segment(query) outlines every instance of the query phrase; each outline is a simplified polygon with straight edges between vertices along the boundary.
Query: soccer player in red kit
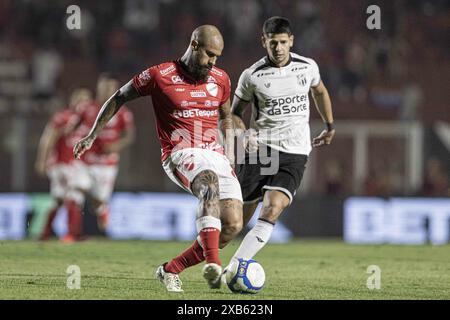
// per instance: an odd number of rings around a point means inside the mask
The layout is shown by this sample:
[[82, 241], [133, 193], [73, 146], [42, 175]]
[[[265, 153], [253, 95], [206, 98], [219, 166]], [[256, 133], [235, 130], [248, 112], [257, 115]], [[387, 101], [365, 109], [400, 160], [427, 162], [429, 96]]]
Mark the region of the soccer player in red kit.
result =
[[54, 205], [50, 210], [47, 216], [43, 231], [39, 238], [41, 240], [47, 240], [50, 236], [53, 222], [58, 210], [62, 205], [66, 206], [68, 214], [68, 232], [61, 240], [65, 242], [71, 242], [81, 235], [82, 218], [81, 209], [84, 204], [84, 197], [81, 189], [85, 187], [84, 181], [80, 177], [81, 164], [79, 160], [74, 160], [72, 153], [74, 143], [81, 137], [69, 132], [74, 122], [77, 118], [76, 113], [76, 107], [92, 99], [90, 91], [86, 89], [75, 89], [70, 96], [69, 106], [56, 112], [46, 126], [44, 131], [40, 139], [35, 167], [38, 174], [42, 175], [47, 174], [50, 181], [50, 193], [54, 201]]
[[215, 67], [217, 59], [222, 53], [224, 44], [222, 36], [216, 27], [204, 24], [193, 31], [187, 51], [180, 59], [151, 67], [137, 75], [113, 95], [103, 106], [90, 133], [75, 145], [74, 154], [77, 159], [91, 146], [101, 130], [119, 109], [123, 103], [142, 96], [151, 96], [156, 116], [156, 126], [162, 149], [162, 165], [169, 177], [178, 185], [198, 198], [199, 205], [196, 223], [198, 236], [192, 245], [177, 257], [157, 268], [156, 275], [169, 292], [182, 292], [181, 281], [178, 275], [186, 268], [207, 260], [201, 272], [211, 288], [219, 287], [222, 269], [218, 250], [226, 245], [242, 228], [242, 196], [240, 186], [229, 161], [234, 161], [233, 148], [225, 147], [220, 144], [218, 122], [226, 145], [232, 141], [231, 136], [233, 128], [230, 106], [230, 81], [228, 75], [222, 70]]
[[[118, 167], [120, 156], [119, 154], [121, 150], [129, 145], [134, 141], [135, 133], [133, 113], [124, 105], [111, 120], [106, 125], [98, 135], [91, 149], [86, 152], [81, 159], [85, 165], [84, 170], [81, 174], [84, 174], [84, 179], [88, 181], [86, 191], [90, 196], [92, 208], [97, 217], [98, 226], [101, 231], [105, 231], [109, 220], [109, 208], [108, 203], [111, 197], [114, 187], [118, 171]], [[79, 117], [78, 124], [76, 131], [79, 137], [83, 137], [89, 133], [90, 129], [94, 124], [102, 104], [115, 92], [119, 89], [119, 83], [115, 78], [110, 75], [105, 73], [100, 75], [97, 82], [96, 95], [95, 99], [79, 107], [77, 111]]]

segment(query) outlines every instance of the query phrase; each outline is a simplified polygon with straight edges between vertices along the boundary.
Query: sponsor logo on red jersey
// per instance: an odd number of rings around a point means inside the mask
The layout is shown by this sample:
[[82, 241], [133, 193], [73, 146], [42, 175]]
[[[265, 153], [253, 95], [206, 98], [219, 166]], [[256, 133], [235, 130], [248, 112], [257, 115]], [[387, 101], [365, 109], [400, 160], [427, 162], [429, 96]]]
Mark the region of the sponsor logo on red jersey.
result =
[[[150, 74], [150, 79], [141, 82], [141, 73], [132, 80], [134, 86], [141, 96], [151, 95], [156, 117], [158, 137], [162, 147], [163, 159], [176, 148], [207, 148], [223, 153], [223, 147], [215, 141], [219, 141], [217, 124], [219, 119], [219, 107], [229, 99], [231, 86], [228, 75], [223, 71], [213, 67], [205, 81], [196, 81], [180, 66], [179, 61], [165, 63], [146, 69]], [[201, 126], [195, 125], [200, 122]], [[184, 139], [188, 134], [189, 138]]]

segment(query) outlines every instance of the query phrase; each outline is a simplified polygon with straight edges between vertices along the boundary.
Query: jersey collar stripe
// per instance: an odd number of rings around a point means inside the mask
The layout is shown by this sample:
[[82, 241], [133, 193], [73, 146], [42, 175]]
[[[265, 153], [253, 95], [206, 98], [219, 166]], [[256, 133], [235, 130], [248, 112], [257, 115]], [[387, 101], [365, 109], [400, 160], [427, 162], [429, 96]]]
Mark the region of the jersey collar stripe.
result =
[[301, 62], [303, 63], [310, 64], [308, 61], [298, 58], [295, 57], [291, 60], [294, 62]]
[[[271, 61], [267, 55], [266, 58], [266, 62], [270, 67], [279, 68], [276, 64]], [[293, 55], [289, 54], [289, 59], [285, 65], [282, 67], [285, 67], [289, 65], [293, 60], [292, 61], [292, 56]]]
[[270, 67], [270, 64], [267, 62], [264, 63], [264, 64], [256, 68], [252, 73], [252, 75], [259, 71], [264, 69]]
[[[268, 56], [266, 56], [264, 62], [264, 64], [256, 68], [252, 73], [252, 75], [257, 72], [268, 67], [279, 68], [279, 67], [270, 60]], [[288, 62], [283, 67], [289, 66], [288, 65], [292, 62], [303, 62], [309, 64], [309, 63], [304, 60], [296, 58], [294, 56], [294, 59], [290, 53]]]

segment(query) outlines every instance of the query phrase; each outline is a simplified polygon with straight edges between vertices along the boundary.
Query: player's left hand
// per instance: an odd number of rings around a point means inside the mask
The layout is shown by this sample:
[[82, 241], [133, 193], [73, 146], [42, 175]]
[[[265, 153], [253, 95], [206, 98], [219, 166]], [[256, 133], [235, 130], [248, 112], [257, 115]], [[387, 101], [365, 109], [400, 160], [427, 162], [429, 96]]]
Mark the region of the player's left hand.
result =
[[318, 136], [313, 139], [312, 144], [313, 147], [318, 147], [331, 144], [331, 142], [335, 134], [335, 129], [334, 129], [330, 131], [324, 130]]

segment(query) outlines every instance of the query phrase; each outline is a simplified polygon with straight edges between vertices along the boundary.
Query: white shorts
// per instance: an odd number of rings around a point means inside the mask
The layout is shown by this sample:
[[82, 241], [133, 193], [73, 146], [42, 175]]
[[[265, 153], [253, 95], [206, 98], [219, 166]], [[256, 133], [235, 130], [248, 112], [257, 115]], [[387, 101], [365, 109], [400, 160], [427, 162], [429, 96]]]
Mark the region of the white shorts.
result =
[[211, 170], [218, 176], [220, 199], [237, 199], [242, 201], [242, 194], [239, 182], [226, 156], [212, 150], [196, 148], [186, 148], [172, 153], [168, 158], [163, 161], [163, 167], [166, 173], [172, 181], [185, 190], [192, 193], [190, 186], [195, 177], [201, 172], [205, 170]]
[[60, 199], [64, 199], [67, 194], [70, 190], [75, 190], [79, 189], [84, 190], [88, 188], [91, 183], [86, 175], [84, 165], [79, 161], [74, 161], [66, 164], [56, 164], [51, 167], [48, 172], [50, 183], [50, 193], [52, 197]]
[[108, 202], [112, 195], [118, 171], [118, 167], [114, 165], [85, 165], [86, 170], [90, 181], [90, 183], [87, 189], [90, 196], [97, 200], [104, 202]]

